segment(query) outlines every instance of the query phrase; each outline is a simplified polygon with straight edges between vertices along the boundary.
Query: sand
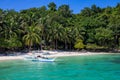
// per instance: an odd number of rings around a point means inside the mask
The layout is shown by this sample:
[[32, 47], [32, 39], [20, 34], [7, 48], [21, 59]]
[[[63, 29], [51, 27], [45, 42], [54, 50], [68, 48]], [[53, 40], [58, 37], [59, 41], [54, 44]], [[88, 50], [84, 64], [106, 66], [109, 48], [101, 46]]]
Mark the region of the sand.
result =
[[21, 56], [0, 56], [0, 61], [9, 60], [22, 60], [24, 58]]
[[[49, 51], [43, 50], [40, 52], [49, 53], [49, 55], [42, 55], [42, 56], [50, 58], [53, 57], [58, 57], [71, 56], [78, 56], [87, 55], [85, 56], [90, 55], [104, 54], [112, 54], [112, 53], [98, 52], [100, 53], [94, 52], [75, 52], [61, 51]], [[0, 61], [7, 60], [23, 60], [25, 55], [23, 55], [18, 55], [20, 56], [0, 56]], [[35, 55], [36, 54], [37, 55], [41, 53], [37, 52], [34, 52], [34, 54], [29, 53], [27, 54], [26, 55]], [[114, 52], [114, 54], [115, 54], [115, 53]]]
[[112, 53], [108, 53], [100, 52], [99, 53], [93, 52], [54, 52], [56, 53], [52, 53], [49, 55], [42, 55], [49, 58], [50, 57], [59, 57], [72, 56], [85, 56], [92, 55], [105, 54], [110, 54]]

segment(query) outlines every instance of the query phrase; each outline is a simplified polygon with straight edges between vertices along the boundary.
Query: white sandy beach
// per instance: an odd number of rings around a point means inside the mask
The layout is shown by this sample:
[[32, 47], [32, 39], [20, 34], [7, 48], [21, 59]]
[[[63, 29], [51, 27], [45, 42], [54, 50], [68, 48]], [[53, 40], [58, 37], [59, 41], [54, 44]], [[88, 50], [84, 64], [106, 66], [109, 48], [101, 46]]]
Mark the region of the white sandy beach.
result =
[[78, 56], [87, 55], [85, 56], [90, 55], [105, 54], [111, 54], [113, 53], [109, 53], [99, 52], [100, 53], [94, 52], [67, 52], [63, 51], [65, 52], [51, 52], [51, 55], [45, 55], [45, 57], [58, 57], [71, 56]]
[[21, 56], [0, 56], [0, 61], [9, 60], [19, 60], [24, 58]]
[[[61, 51], [48, 51], [44, 50], [41, 52], [45, 53], [49, 53], [49, 55], [42, 55], [42, 56], [50, 58], [53, 57], [58, 57], [71, 56], [76, 56], [87, 55], [91, 55], [104, 54], [112, 54], [112, 53], [98, 52], [100, 53], [94, 52], [75, 52]], [[7, 60], [20, 60], [24, 59], [24, 55], [19, 55], [21, 56], [0, 56], [0, 61]], [[41, 54], [37, 52], [37, 53], [32, 54], [33, 55], [36, 54]], [[30, 54], [28, 53], [28, 54], [25, 55], [32, 55]], [[115, 53], [114, 52], [114, 54], [115, 54]]]

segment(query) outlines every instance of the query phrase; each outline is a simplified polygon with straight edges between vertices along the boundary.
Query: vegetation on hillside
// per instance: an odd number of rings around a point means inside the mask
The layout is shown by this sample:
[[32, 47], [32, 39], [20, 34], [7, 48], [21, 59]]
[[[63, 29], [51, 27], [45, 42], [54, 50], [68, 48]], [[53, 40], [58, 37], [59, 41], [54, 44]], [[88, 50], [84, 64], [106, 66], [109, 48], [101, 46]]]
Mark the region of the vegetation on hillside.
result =
[[81, 10], [79, 14], [74, 14], [68, 5], [63, 4], [65, 5], [58, 6], [53, 2], [52, 2], [48, 4], [48, 7], [44, 6], [43, 6], [39, 8], [32, 8], [24, 10], [22, 10], [18, 12], [14, 10], [6, 10], [0, 9], [0, 50], [13, 50], [26, 49], [24, 48], [30, 49], [34, 49], [32, 48], [39, 49], [62, 49], [66, 50], [83, 49], [119, 49], [120, 47], [120, 4], [118, 3], [115, 7], [111, 7], [109, 6], [105, 8], [101, 8], [96, 6], [97, 5], [93, 5], [90, 7], [86, 7], [82, 10]]

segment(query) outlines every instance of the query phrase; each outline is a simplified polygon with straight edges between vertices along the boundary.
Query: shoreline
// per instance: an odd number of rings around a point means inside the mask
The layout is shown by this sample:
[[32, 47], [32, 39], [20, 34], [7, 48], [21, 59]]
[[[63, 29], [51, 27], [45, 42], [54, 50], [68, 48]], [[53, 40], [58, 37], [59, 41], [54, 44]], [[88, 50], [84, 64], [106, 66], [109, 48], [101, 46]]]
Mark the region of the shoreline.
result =
[[[113, 53], [99, 52], [75, 52], [61, 51], [50, 51], [42, 50], [43, 53], [49, 53], [49, 55], [42, 55], [42, 56], [50, 58], [55, 57], [55, 58], [60, 57], [74, 56], [87, 56], [92, 55], [105, 54], [120, 54], [120, 53]], [[23, 55], [11, 56], [0, 56], [0, 61], [14, 60], [23, 60], [25, 55], [35, 55], [33, 54], [27, 53]], [[40, 54], [41, 56], [40, 52], [33, 52], [36, 54]]]
[[0, 56], [0, 61], [4, 61], [11, 60], [22, 60], [24, 58], [21, 56]]
[[120, 53], [103, 53], [105, 52], [101, 53], [103, 52], [98, 53], [92, 52], [67, 52], [63, 53], [59, 53], [51, 55], [46, 55], [44, 56], [49, 58], [56, 57], [65, 57], [69, 56], [67, 57], [72, 56], [86, 56], [93, 55], [106, 54], [120, 54]]

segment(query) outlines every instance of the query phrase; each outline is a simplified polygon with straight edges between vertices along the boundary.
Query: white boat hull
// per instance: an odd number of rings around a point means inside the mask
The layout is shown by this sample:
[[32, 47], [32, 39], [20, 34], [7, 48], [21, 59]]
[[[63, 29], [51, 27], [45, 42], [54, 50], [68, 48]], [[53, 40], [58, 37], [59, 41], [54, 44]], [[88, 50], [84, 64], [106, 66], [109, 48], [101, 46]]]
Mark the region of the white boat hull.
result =
[[39, 58], [32, 56], [25, 56], [25, 58], [24, 56], [25, 60], [35, 61], [44, 62], [54, 62], [55, 60], [55, 58]]
[[34, 59], [31, 61], [35, 61], [46, 62], [51, 62], [55, 61], [55, 58], [47, 58], [49, 59], [37, 58], [39, 59]]

